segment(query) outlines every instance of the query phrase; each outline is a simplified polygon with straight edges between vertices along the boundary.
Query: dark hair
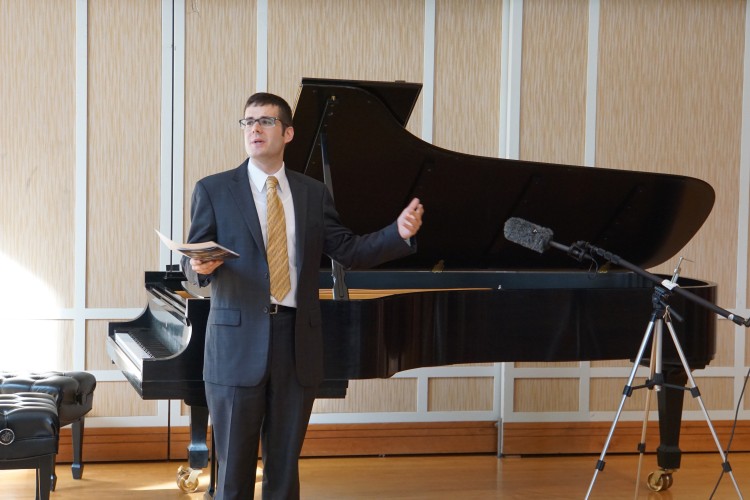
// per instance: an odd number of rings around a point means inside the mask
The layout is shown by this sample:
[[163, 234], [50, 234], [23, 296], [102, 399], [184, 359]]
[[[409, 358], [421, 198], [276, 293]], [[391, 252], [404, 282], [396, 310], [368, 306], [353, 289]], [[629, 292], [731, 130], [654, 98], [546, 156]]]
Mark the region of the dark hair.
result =
[[273, 105], [278, 107], [279, 111], [279, 115], [278, 117], [282, 122], [285, 128], [292, 125], [292, 112], [288, 103], [281, 97], [270, 93], [261, 92], [253, 94], [249, 97], [245, 105], [243, 112], [250, 106], [258, 106]]

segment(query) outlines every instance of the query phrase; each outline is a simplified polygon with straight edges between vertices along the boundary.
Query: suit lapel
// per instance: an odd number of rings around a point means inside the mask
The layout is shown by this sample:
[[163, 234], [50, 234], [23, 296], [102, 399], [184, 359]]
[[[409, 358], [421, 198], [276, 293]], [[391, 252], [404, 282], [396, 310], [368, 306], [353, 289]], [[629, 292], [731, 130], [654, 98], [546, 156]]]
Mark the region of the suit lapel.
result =
[[229, 189], [239, 208], [239, 213], [247, 226], [259, 250], [265, 254], [265, 247], [257, 211], [250, 187], [247, 169], [248, 167], [246, 159], [236, 170], [229, 185]]
[[293, 199], [295, 220], [296, 242], [297, 270], [298, 277], [304, 261], [305, 237], [306, 237], [308, 206], [308, 198], [307, 187], [302, 183], [297, 181], [296, 175], [301, 175], [287, 169], [287, 175]]

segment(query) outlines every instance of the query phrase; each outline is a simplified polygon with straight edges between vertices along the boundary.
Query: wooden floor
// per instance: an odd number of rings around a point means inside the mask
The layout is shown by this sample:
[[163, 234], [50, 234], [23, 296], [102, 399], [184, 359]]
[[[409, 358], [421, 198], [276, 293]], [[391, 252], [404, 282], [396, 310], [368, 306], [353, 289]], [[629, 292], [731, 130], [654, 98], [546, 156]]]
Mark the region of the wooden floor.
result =
[[[439, 499], [582, 499], [586, 495], [598, 456], [552, 457], [506, 457], [499, 459], [491, 455], [462, 455], [458, 456], [422, 456], [370, 458], [306, 458], [301, 461], [302, 498], [312, 500], [353, 499]], [[83, 480], [74, 481], [66, 464], [58, 464], [58, 488], [51, 496], [51, 500], [110, 499], [202, 499], [208, 482], [207, 472], [201, 477], [198, 491], [191, 494], [182, 493], [174, 483], [179, 462], [140, 462], [136, 463], [94, 463], [86, 465]], [[718, 454], [684, 454], [681, 469], [673, 475], [674, 482], [669, 490], [656, 493], [646, 487], [645, 478], [655, 467], [655, 456], [644, 457], [643, 473], [636, 492], [637, 456], [607, 455], [605, 469], [598, 474], [591, 499], [709, 499], [721, 469], [721, 460]], [[0, 471], [0, 499], [34, 499], [34, 471]], [[750, 453], [729, 456], [735, 477], [743, 494], [750, 496]], [[714, 499], [739, 498], [729, 477], [725, 475]], [[261, 499], [259, 482], [256, 488], [256, 498]]]

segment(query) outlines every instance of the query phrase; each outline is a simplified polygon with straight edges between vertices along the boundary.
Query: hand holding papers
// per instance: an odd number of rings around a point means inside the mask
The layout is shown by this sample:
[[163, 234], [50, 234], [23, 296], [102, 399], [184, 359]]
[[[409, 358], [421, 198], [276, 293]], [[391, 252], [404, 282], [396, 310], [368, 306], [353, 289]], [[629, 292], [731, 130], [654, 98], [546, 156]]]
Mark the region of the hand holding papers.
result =
[[176, 243], [161, 233], [157, 230], [155, 230], [162, 242], [171, 250], [185, 256], [202, 261], [223, 260], [239, 257], [239, 254], [213, 241], [197, 243]]

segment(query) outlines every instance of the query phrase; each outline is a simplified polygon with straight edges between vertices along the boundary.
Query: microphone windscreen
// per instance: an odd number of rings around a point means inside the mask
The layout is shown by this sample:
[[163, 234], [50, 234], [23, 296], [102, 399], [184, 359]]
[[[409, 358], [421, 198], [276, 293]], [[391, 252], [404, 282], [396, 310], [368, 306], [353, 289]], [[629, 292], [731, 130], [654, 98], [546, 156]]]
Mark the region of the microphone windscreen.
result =
[[512, 217], [507, 220], [504, 226], [504, 235], [507, 240], [539, 253], [543, 253], [548, 247], [553, 237], [553, 233], [551, 229], [542, 227], [520, 218]]

